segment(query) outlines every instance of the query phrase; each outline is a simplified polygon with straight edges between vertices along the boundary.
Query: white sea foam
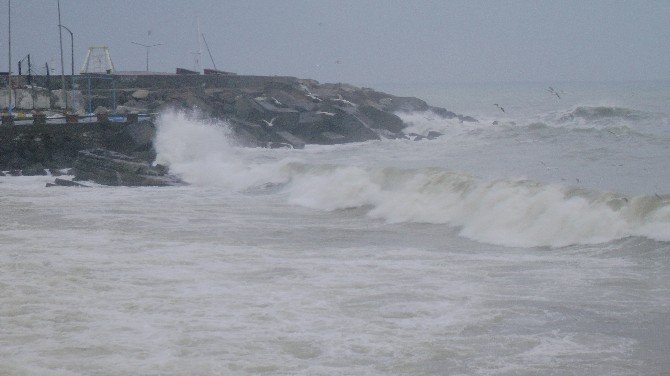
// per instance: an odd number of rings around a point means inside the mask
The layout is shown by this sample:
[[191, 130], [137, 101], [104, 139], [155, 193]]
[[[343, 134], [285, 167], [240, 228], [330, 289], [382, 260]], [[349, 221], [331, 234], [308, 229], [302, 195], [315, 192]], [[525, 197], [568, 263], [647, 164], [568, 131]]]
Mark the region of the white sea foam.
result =
[[500, 245], [525, 247], [542, 246], [559, 247], [574, 244], [591, 244], [605, 242], [629, 236], [644, 236], [658, 240], [670, 240], [670, 211], [667, 199], [644, 195], [628, 198], [609, 193], [572, 189], [566, 186], [539, 183], [525, 180], [505, 179], [489, 181], [440, 169], [406, 169], [314, 164], [284, 159], [265, 162], [242, 157], [243, 152], [230, 142], [225, 124], [212, 124], [193, 119], [181, 113], [169, 113], [161, 116], [156, 143], [158, 162], [169, 164], [172, 171], [180, 175], [190, 183], [201, 185], [216, 185], [239, 190], [270, 182], [286, 184], [284, 191], [291, 203], [322, 210], [332, 210], [361, 207], [369, 208], [368, 215], [392, 223], [423, 223], [444, 224], [460, 228], [460, 234], [471, 239]]
[[162, 114], [158, 120], [158, 130], [154, 143], [157, 153], [156, 162], [169, 165], [171, 172], [179, 175], [191, 184], [222, 186], [237, 190], [268, 182], [278, 169], [275, 165], [246, 163], [240, 155], [239, 148], [235, 147], [228, 124], [222, 121], [206, 121], [198, 118], [194, 115], [182, 112], [170, 111]]
[[393, 169], [371, 171], [359, 168], [322, 166], [306, 168], [302, 165], [294, 166], [290, 191], [291, 202], [315, 208], [328, 210], [367, 206], [371, 208], [367, 215], [393, 223], [411, 222], [441, 224], [461, 227], [460, 234], [472, 239], [500, 245], [525, 247], [540, 246], [558, 247], [567, 245], [600, 243], [629, 236], [645, 236], [658, 240], [668, 240], [670, 236], [670, 219], [668, 201], [654, 197], [642, 196], [629, 199], [609, 193], [578, 191], [555, 185], [546, 185], [525, 181], [484, 181], [467, 176], [434, 169], [405, 171]]
[[[526, 128], [517, 113], [545, 113], [558, 106], [566, 113], [577, 90], [563, 86], [567, 93], [560, 101], [546, 92], [546, 84], [523, 95], [476, 92], [486, 115], [503, 115], [491, 103], [502, 103], [510, 115], [509, 123], [495, 128], [474, 110], [461, 112], [474, 115], [486, 126], [458, 124], [443, 137], [429, 141], [391, 140], [335, 146], [308, 146], [303, 150], [235, 148], [223, 123], [214, 124], [176, 113], [164, 117], [159, 129], [159, 160], [184, 174], [194, 185], [169, 188], [154, 187], [44, 188], [53, 177], [0, 177], [0, 374], [41, 375], [140, 374], [283, 374], [300, 375], [555, 374], [594, 375], [663, 374], [670, 366], [667, 355], [670, 291], [670, 243], [635, 237], [593, 245], [577, 245], [556, 250], [501, 247], [467, 239], [457, 234], [471, 228], [479, 238], [497, 229], [505, 238], [549, 244], [555, 234], [539, 234], [539, 222], [556, 231], [582, 231], [556, 224], [559, 217], [578, 220], [589, 234], [576, 236], [579, 243], [599, 232], [605, 239], [629, 233], [659, 239], [668, 232], [670, 179], [667, 171], [668, 145], [597, 131], [561, 128], [550, 122]], [[622, 103], [618, 106], [653, 111], [667, 109], [667, 88], [655, 103], [637, 92], [637, 104]], [[531, 100], [543, 95], [552, 103], [539, 107]], [[611, 232], [602, 226], [615, 223]]]
[[482, 125], [482, 123], [466, 123], [460, 122], [458, 118], [446, 119], [431, 111], [421, 111], [419, 112], [397, 112], [396, 115], [400, 117], [407, 126], [403, 131], [407, 134], [414, 133], [425, 136], [431, 131], [436, 131], [442, 133], [450, 133], [450, 134]]

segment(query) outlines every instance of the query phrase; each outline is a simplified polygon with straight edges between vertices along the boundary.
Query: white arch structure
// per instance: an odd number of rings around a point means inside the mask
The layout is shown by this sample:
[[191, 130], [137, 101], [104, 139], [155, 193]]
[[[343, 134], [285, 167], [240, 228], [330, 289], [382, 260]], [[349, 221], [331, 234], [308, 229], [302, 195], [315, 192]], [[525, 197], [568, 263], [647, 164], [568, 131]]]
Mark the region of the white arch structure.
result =
[[80, 71], [81, 74], [88, 73], [105, 73], [110, 74], [116, 72], [107, 46], [95, 46], [93, 47], [89, 47], [84, 63]]

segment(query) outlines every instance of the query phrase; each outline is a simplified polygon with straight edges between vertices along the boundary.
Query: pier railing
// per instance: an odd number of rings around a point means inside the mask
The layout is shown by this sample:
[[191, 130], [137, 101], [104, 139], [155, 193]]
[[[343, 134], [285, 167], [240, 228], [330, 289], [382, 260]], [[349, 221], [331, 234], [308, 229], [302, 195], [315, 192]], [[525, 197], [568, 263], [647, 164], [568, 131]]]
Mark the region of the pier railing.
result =
[[90, 114], [82, 115], [70, 114], [55, 116], [48, 116], [45, 114], [26, 114], [13, 112], [12, 114], [6, 113], [2, 113], [2, 126], [21, 125], [29, 126], [30, 125], [90, 123], [104, 124], [109, 123], [135, 123], [139, 121], [153, 121], [159, 113], [141, 113], [119, 114], [110, 113]]

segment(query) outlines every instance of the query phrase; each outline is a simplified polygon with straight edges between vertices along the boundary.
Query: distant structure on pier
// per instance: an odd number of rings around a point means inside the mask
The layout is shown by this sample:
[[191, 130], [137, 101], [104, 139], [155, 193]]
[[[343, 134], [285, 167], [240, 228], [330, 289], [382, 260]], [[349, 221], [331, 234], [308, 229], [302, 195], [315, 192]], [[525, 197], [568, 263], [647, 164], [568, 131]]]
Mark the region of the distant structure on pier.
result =
[[89, 47], [84, 63], [80, 72], [81, 74], [90, 73], [103, 73], [110, 74], [115, 73], [115, 69], [110, 54], [108, 46], [95, 46], [93, 47]]

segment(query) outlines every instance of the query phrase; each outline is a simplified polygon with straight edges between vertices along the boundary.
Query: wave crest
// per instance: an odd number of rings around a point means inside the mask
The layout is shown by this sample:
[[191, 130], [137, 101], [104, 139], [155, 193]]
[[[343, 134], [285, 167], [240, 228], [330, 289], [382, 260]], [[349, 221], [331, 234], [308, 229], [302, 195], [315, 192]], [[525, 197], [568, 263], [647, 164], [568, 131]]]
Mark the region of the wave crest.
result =
[[369, 207], [368, 215], [393, 223], [409, 222], [443, 224], [459, 227], [461, 235], [476, 240], [500, 245], [524, 247], [543, 246], [560, 247], [575, 244], [594, 244], [637, 235], [670, 242], [670, 208], [667, 200], [646, 196], [627, 198], [615, 194], [572, 189], [554, 185], [545, 185], [526, 180], [510, 181], [506, 180], [484, 181], [468, 176], [435, 169], [419, 170], [401, 170], [389, 168], [381, 170], [367, 170], [355, 167], [315, 166], [291, 165], [292, 182], [287, 189], [291, 202], [317, 209], [330, 210], [358, 207]]
[[[500, 180], [488, 181], [435, 168], [416, 169], [378, 168], [307, 163], [293, 159], [277, 159], [277, 151], [240, 149], [230, 142], [230, 133], [224, 123], [206, 123], [179, 113], [168, 113], [160, 117], [155, 144], [159, 162], [169, 164], [171, 171], [193, 184], [222, 187], [243, 192], [258, 191], [287, 196], [290, 203], [321, 210], [364, 208], [369, 216], [393, 223], [408, 222], [442, 224], [458, 227], [461, 235], [475, 240], [508, 246], [532, 247], [537, 246], [559, 247], [574, 244], [589, 244], [605, 242], [629, 236], [642, 236], [661, 241], [670, 241], [670, 196], [641, 196], [629, 198], [614, 194], [539, 183], [526, 180]], [[253, 187], [264, 187], [272, 183], [270, 190], [254, 190]]]

